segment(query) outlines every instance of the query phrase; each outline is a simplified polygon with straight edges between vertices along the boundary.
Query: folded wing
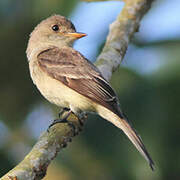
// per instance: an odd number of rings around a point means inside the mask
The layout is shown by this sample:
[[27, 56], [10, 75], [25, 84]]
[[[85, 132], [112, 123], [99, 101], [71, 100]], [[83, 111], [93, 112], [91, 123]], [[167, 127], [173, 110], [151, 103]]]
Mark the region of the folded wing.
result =
[[[119, 117], [114, 121], [116, 121], [115, 125], [123, 130], [124, 132], [129, 138], [138, 150], [145, 158], [149, 163], [152, 169], [154, 164], [141, 139], [136, 132], [128, 122], [127, 119], [120, 110], [116, 94], [115, 93], [109, 84], [102, 76], [98, 69], [90, 62], [83, 56], [80, 53], [69, 47], [65, 47], [60, 49], [55, 47], [42, 52], [38, 56], [38, 62], [43, 71], [47, 73], [51, 77], [60, 81], [65, 85], [74, 90], [82, 95], [103, 106], [115, 113]], [[110, 118], [109, 121], [114, 122]]]

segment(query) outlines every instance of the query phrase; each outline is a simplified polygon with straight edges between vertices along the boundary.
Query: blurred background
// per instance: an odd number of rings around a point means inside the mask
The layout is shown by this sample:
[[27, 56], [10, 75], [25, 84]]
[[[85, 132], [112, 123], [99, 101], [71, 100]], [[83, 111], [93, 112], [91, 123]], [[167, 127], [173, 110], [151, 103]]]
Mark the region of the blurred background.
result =
[[[74, 139], [68, 146], [60, 152], [58, 156], [49, 167], [45, 180], [65, 180], [88, 179], [117, 180], [121, 179], [132, 180], [180, 180], [180, 174], [180, 84], [180, 1], [178, 0], [156, 0], [151, 9], [143, 19], [138, 33], [136, 33], [121, 66], [113, 76], [111, 82], [119, 97], [122, 109], [128, 116], [133, 125], [141, 136], [155, 162], [156, 168], [155, 172], [152, 172], [145, 161], [121, 131], [106, 121], [94, 115], [90, 115], [82, 133]], [[46, 130], [48, 126], [57, 116], [59, 109], [49, 103], [42, 97], [33, 84], [30, 78], [27, 60], [25, 52], [30, 32], [43, 19], [55, 13], [63, 15], [72, 20], [78, 31], [87, 33], [88, 36], [76, 42], [75, 48], [80, 51], [88, 58], [93, 61], [96, 59], [104, 43], [108, 30], [109, 24], [112, 23], [123, 8], [123, 2], [105, 2], [87, 3], [76, 0], [66, 1], [68, 0], [0, 0], [0, 20], [1, 24], [0, 33], [0, 176], [6, 173], [20, 161], [30, 150], [37, 140], [42, 131]]]

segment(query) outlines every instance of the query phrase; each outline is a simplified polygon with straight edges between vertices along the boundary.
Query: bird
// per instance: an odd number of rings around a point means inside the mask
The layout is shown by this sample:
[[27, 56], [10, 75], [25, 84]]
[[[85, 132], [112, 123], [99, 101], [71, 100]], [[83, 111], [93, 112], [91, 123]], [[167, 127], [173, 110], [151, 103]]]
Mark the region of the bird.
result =
[[30, 73], [32, 80], [40, 92], [49, 102], [58, 106], [58, 107], [65, 108], [77, 115], [81, 114], [83, 112], [91, 112], [96, 113], [122, 130], [149, 164], [152, 170], [154, 170], [154, 163], [140, 137], [130, 123], [120, 108], [118, 97], [108, 81], [103, 76], [96, 66], [87, 59], [78, 51], [73, 48], [73, 44], [76, 40], [86, 36], [88, 34], [77, 32], [73, 24], [70, 20], [63, 16], [55, 14], [40, 22], [34, 29], [30, 35], [26, 51]]

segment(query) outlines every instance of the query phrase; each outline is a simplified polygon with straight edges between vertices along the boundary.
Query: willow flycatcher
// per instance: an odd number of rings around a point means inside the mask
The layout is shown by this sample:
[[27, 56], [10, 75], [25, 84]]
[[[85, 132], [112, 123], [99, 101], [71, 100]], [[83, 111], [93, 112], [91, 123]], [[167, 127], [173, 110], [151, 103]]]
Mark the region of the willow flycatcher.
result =
[[96, 66], [95, 66], [89, 61], [79, 52], [72, 48], [73, 42], [82, 37], [87, 35], [84, 33], [78, 33], [71, 21], [60, 15], [54, 15], [41, 22], [31, 33], [27, 49], [27, 54], [31, 77], [34, 83], [45, 98], [52, 103], [60, 107], [64, 107], [69, 108], [71, 112], [78, 114], [84, 111], [87, 112], [95, 112], [105, 119], [109, 121], [119, 128], [124, 132], [139, 151], [149, 163], [150, 167], [153, 169], [154, 164], [140, 137], [128, 122], [126, 118], [120, 109], [117, 96], [107, 80], [102, 75]]

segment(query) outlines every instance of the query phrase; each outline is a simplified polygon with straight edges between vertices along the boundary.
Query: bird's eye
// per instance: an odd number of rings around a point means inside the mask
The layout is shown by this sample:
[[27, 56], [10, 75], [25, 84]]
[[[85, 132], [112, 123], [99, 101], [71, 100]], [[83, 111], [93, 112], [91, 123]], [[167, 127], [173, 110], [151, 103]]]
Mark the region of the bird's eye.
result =
[[59, 26], [57, 25], [53, 25], [52, 28], [53, 31], [58, 31], [59, 30]]

